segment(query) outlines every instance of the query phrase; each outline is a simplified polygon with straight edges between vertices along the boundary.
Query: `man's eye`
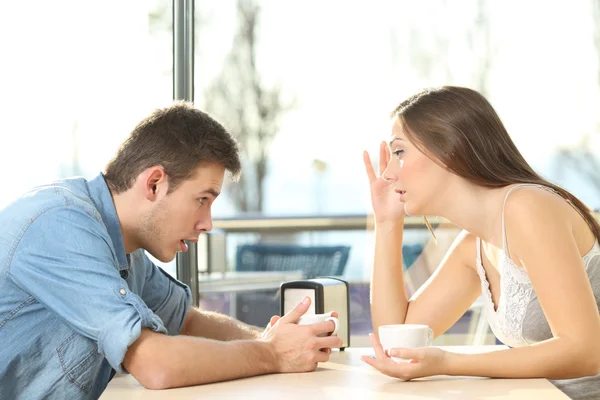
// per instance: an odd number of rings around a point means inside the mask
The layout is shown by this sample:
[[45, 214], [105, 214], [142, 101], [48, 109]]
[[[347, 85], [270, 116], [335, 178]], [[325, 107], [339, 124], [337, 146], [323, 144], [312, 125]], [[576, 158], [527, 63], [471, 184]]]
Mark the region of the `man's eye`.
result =
[[200, 205], [204, 205], [204, 204], [207, 199], [206, 197], [203, 197], [199, 199], [198, 200], [200, 204]]

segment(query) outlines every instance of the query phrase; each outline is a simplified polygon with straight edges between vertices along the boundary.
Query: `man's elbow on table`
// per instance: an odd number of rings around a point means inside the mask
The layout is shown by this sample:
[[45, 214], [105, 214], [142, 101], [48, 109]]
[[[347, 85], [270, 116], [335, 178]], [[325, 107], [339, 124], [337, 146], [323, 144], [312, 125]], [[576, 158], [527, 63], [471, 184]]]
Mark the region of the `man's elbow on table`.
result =
[[148, 389], [157, 390], [165, 389], [173, 387], [169, 371], [168, 365], [164, 362], [165, 358], [163, 353], [166, 347], [164, 342], [168, 341], [169, 337], [163, 334], [153, 332], [147, 329], [142, 329], [140, 336], [128, 349], [123, 362], [123, 367], [143, 386]]

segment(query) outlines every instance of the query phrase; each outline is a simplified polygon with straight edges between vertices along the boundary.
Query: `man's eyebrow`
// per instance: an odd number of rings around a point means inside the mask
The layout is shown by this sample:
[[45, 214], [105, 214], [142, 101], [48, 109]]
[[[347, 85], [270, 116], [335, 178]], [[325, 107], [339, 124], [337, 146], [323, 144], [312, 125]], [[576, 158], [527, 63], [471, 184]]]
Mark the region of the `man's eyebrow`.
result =
[[405, 139], [398, 137], [396, 137], [390, 141], [389, 144], [391, 147], [393, 143], [397, 140], [403, 140]]
[[215, 198], [219, 196], [220, 192], [216, 190], [211, 188], [211, 189], [204, 190], [199, 193], [207, 193], [211, 194]]

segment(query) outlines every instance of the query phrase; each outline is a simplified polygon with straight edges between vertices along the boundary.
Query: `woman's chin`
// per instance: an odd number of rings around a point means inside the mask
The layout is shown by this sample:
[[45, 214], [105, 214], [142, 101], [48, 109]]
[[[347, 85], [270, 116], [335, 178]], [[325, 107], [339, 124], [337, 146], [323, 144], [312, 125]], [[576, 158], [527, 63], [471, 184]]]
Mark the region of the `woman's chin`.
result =
[[407, 216], [419, 216], [423, 215], [419, 213], [419, 210], [415, 207], [413, 207], [407, 203], [404, 203], [404, 210]]
[[427, 210], [423, 210], [422, 208], [414, 207], [409, 206], [405, 205], [405, 212], [407, 216], [414, 217], [419, 217], [430, 216], [433, 214], [427, 213]]

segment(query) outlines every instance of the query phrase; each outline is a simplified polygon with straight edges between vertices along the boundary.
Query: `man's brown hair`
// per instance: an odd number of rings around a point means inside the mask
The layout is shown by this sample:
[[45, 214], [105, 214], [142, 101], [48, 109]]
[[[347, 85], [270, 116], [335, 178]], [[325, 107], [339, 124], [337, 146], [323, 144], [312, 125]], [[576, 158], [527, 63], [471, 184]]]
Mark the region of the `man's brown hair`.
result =
[[180, 183], [191, 177], [200, 164], [219, 164], [229, 171], [234, 179], [239, 175], [241, 168], [238, 144], [229, 132], [219, 123], [207, 114], [195, 108], [190, 102], [176, 101], [172, 105], [155, 111], [137, 125], [107, 165], [104, 174], [107, 183], [114, 194], [122, 193], [130, 188], [139, 174], [147, 168], [158, 165], [163, 167], [169, 179], [169, 192], [175, 190]]

